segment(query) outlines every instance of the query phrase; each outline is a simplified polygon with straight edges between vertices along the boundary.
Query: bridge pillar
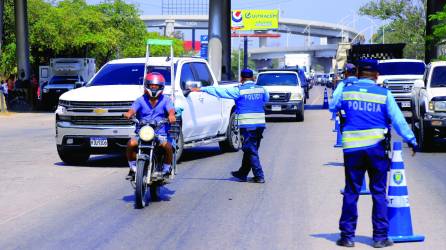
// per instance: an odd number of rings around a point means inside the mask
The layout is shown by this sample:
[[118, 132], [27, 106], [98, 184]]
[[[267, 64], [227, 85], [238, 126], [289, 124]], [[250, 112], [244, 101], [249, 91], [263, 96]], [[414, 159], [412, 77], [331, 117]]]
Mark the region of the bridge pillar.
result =
[[[259, 48], [267, 47], [267, 37], [259, 37]], [[266, 34], [268, 32], [264, 31], [258, 31], [254, 33], [262, 34]]]
[[230, 31], [231, 9], [231, 4], [230, 0], [210, 0], [209, 7], [209, 29], [208, 56], [210, 65], [218, 80], [227, 80], [231, 79], [231, 36]]
[[174, 32], [175, 20], [171, 19], [167, 19], [169, 20], [165, 20], [165, 34], [163, 35], [168, 36], [170, 37], [173, 36]]

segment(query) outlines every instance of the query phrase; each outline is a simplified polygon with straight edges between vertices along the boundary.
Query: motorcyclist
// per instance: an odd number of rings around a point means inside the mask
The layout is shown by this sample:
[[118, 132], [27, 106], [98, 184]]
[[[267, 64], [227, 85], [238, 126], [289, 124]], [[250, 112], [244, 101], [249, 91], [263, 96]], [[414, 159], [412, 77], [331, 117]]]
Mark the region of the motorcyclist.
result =
[[[146, 74], [144, 81], [144, 94], [135, 101], [132, 106], [127, 112], [122, 115], [129, 120], [134, 116], [140, 121], [155, 121], [159, 122], [167, 117], [170, 124], [174, 124], [176, 121], [174, 105], [171, 99], [163, 94], [165, 83], [163, 75], [157, 72], [155, 72]], [[163, 125], [155, 132], [161, 140], [160, 147], [164, 149], [165, 155], [163, 169], [163, 174], [166, 175], [170, 173], [173, 160], [173, 149], [172, 145], [173, 139], [168, 135], [169, 125]], [[130, 169], [129, 173], [126, 179], [130, 180], [134, 180], [136, 171], [136, 159], [138, 143], [137, 138], [131, 138], [127, 145], [127, 157]], [[136, 133], [137, 135], [140, 128], [138, 125], [136, 129]]]

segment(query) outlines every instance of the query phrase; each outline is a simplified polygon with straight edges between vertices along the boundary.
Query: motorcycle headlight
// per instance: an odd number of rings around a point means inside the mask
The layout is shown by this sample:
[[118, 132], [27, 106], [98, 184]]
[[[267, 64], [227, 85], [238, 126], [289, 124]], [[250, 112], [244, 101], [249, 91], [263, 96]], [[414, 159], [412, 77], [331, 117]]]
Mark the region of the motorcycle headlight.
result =
[[49, 93], [49, 89], [45, 88], [43, 88], [43, 93]]
[[433, 102], [434, 104], [434, 110], [437, 111], [446, 111], [446, 101], [437, 101]]
[[303, 99], [303, 97], [301, 93], [297, 92], [298, 93], [291, 93], [290, 100], [299, 100]]
[[140, 129], [139, 134], [140, 139], [144, 141], [151, 141], [153, 139], [155, 134], [153, 128], [149, 126], [145, 126]]

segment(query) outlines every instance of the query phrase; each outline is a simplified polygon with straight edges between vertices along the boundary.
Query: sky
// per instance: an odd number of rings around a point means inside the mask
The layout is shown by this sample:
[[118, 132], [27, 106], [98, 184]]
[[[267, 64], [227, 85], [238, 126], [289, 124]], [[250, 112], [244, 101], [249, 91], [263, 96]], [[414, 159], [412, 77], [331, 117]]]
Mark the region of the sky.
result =
[[[376, 19], [372, 20], [367, 17], [357, 15], [359, 8], [372, 0], [282, 0], [231, 0], [231, 9], [279, 9], [281, 18], [292, 18], [341, 24], [354, 28], [357, 31], [364, 33], [367, 39], [371, 36], [372, 26], [376, 33], [376, 28], [382, 25], [382, 21]], [[162, 0], [126, 0], [127, 3], [135, 4], [140, 10], [143, 15], [160, 15]], [[280, 45], [285, 46], [287, 36], [290, 43], [303, 43], [303, 38], [300, 36], [282, 34], [282, 38], [268, 41], [268, 46], [275, 46]], [[101, 2], [101, 0], [87, 0], [88, 3], [93, 4]], [[191, 36], [187, 30], [185, 36], [186, 40], [190, 40]], [[201, 32], [197, 32], [198, 38]], [[312, 39], [317, 43], [316, 39]]]

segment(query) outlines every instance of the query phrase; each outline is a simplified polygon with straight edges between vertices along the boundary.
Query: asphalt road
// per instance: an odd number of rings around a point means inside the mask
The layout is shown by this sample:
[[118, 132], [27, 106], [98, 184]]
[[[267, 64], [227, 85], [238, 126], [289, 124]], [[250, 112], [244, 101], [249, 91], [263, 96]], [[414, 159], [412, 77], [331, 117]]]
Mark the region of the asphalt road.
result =
[[[237, 249], [336, 249], [335, 241], [338, 237], [338, 227], [342, 198], [339, 191], [344, 185], [342, 150], [333, 148], [336, 134], [332, 132], [333, 125], [328, 112], [320, 109], [323, 93], [319, 86], [311, 91], [311, 98], [306, 106], [305, 121], [299, 124], [288, 118], [274, 117], [269, 119], [260, 151], [266, 179], [266, 184], [240, 183], [230, 177], [230, 171], [240, 167], [242, 152], [221, 154], [216, 144], [186, 151], [184, 160], [179, 166], [179, 174], [173, 183], [162, 188], [162, 201], [152, 203], [141, 211], [133, 208], [134, 197], [133, 190], [124, 178], [128, 170], [125, 159], [121, 156], [93, 156], [85, 167], [65, 166], [56, 155], [53, 115], [47, 113], [15, 114], [0, 117], [0, 249]], [[426, 236], [425, 242], [396, 244], [392, 249], [446, 249], [446, 152], [420, 153], [412, 158], [405, 146], [403, 154], [408, 182], [414, 232]], [[361, 196], [359, 203], [359, 221], [355, 249], [370, 249], [372, 228], [371, 223], [371, 196]]]

